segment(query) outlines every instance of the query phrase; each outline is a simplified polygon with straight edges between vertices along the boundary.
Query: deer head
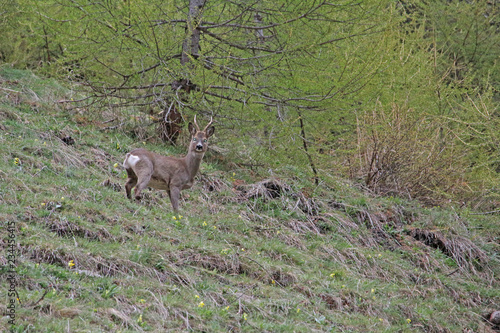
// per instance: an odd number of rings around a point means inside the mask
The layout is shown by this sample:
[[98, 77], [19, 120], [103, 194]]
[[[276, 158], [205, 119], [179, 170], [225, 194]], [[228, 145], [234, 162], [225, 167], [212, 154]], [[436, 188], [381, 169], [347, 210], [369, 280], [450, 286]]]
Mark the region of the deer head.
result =
[[204, 153], [206, 152], [208, 145], [208, 138], [213, 135], [215, 129], [213, 126], [209, 126], [214, 122], [212, 117], [210, 121], [205, 128], [201, 131], [196, 121], [196, 114], [194, 120], [194, 125], [191, 123], [189, 123], [188, 128], [190, 135], [191, 133], [192, 139], [189, 148], [189, 152]]

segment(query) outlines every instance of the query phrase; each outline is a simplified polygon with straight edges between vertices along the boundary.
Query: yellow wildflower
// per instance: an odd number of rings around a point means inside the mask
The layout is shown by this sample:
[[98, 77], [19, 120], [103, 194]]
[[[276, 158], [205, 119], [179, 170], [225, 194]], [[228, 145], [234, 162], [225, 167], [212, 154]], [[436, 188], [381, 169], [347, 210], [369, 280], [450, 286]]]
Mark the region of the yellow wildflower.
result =
[[205, 306], [204, 302], [203, 301], [199, 303], [198, 306], [199, 307], [201, 308]]

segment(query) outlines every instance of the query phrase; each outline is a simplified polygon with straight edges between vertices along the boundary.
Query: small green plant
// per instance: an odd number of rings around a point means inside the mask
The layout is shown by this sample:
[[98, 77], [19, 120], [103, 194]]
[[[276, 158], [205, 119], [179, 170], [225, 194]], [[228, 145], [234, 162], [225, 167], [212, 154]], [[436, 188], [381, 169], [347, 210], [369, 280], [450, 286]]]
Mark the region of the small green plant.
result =
[[114, 297], [120, 290], [119, 286], [112, 284], [114, 285], [112, 285], [108, 287], [102, 288], [101, 297], [104, 299], [108, 299]]

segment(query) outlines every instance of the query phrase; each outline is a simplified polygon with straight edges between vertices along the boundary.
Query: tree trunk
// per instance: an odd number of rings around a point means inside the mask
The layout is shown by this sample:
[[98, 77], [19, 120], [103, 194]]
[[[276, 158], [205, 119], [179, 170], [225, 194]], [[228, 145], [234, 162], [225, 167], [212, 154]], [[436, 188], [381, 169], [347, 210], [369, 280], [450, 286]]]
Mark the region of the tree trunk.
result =
[[189, 6], [189, 10], [187, 24], [187, 34], [182, 46], [181, 64], [184, 65], [188, 64], [190, 62], [191, 58], [196, 59], [199, 57], [199, 53], [200, 31], [198, 27], [201, 22], [202, 14], [202, 10], [206, 0], [190, 0]]
[[[202, 10], [206, 0], [190, 0], [185, 39], [182, 46], [181, 64], [188, 67], [192, 59], [197, 59], [199, 56], [200, 31], [198, 27], [201, 21], [202, 14]], [[159, 134], [161, 139], [175, 145], [182, 127], [183, 119], [181, 114], [175, 105], [176, 101], [167, 101], [170, 106], [161, 113], [161, 119], [158, 128]], [[183, 99], [182, 95], [189, 94], [192, 89], [196, 89], [196, 87], [189, 79], [184, 77], [172, 82], [171, 86], [173, 91], [179, 91], [178, 96]]]

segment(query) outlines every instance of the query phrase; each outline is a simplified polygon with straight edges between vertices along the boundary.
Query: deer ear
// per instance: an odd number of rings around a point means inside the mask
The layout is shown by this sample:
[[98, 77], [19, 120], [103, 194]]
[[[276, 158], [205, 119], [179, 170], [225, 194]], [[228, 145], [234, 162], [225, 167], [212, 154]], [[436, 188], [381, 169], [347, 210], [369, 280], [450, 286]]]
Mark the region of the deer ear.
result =
[[213, 126], [209, 127], [206, 131], [206, 134], [207, 138], [208, 138], [213, 135], [215, 131], [215, 127]]
[[197, 131], [194, 125], [190, 122], [188, 125], [188, 129], [190, 134], [193, 136], [195, 135]]

